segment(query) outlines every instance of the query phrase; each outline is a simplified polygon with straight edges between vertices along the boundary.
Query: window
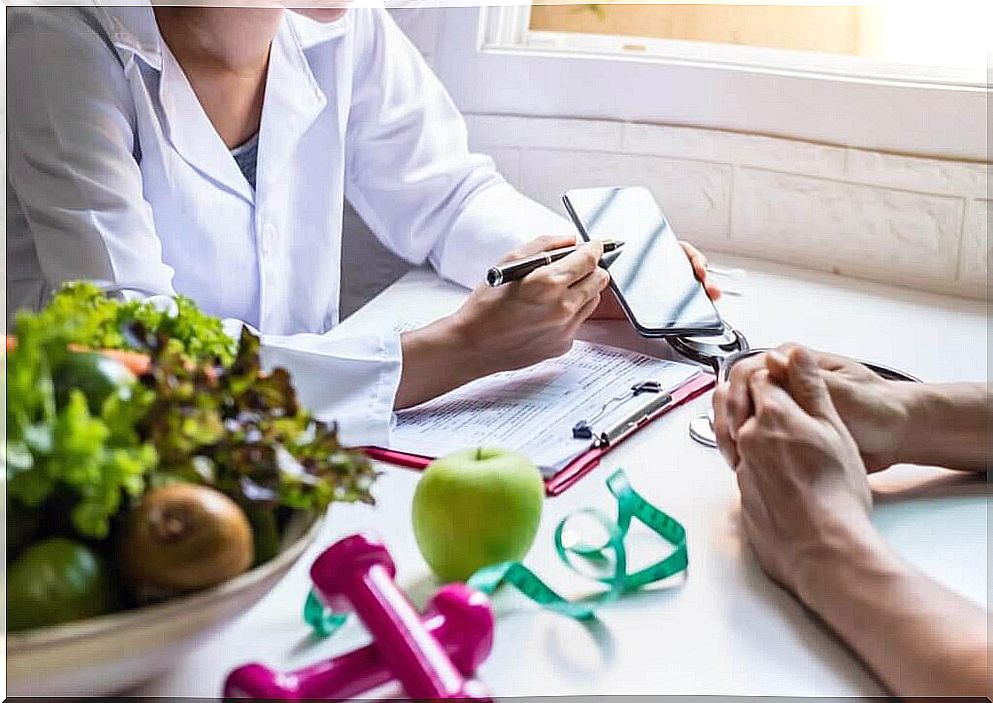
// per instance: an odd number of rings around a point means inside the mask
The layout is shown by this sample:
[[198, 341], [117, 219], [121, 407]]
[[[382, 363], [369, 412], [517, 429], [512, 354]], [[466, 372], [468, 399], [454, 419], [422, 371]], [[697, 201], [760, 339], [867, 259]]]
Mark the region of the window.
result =
[[659, 56], [678, 56], [751, 65], [956, 84], [982, 85], [986, 78], [986, 46], [993, 21], [990, 2], [962, 1], [913, 3], [903, 0], [884, 4], [832, 5], [789, 4], [753, 5], [719, 3], [681, 4], [624, 4], [609, 2], [599, 4], [535, 5], [531, 8], [524, 41], [527, 46], [594, 51], [634, 52]]
[[468, 112], [627, 120], [740, 131], [884, 151], [987, 161], [987, 52], [993, 17], [993, 2], [954, 0], [921, 2], [894, 0], [860, 5], [682, 3], [527, 4], [445, 9], [445, 34], [435, 65], [461, 107]]

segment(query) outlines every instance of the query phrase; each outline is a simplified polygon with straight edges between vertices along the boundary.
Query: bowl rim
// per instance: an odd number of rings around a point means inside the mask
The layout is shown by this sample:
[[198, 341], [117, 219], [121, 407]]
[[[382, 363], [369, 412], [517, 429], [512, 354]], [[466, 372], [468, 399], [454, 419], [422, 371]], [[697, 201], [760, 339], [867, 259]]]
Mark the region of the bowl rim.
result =
[[232, 578], [204, 590], [171, 598], [162, 602], [75, 621], [47, 626], [22, 632], [6, 632], [7, 646], [7, 656], [78, 639], [109, 634], [134, 625], [136, 621], [149, 617], [167, 618], [185, 609], [194, 610], [224, 598], [291, 565], [313, 543], [325, 520], [325, 515], [316, 515], [311, 525], [295, 540], [270, 560]]

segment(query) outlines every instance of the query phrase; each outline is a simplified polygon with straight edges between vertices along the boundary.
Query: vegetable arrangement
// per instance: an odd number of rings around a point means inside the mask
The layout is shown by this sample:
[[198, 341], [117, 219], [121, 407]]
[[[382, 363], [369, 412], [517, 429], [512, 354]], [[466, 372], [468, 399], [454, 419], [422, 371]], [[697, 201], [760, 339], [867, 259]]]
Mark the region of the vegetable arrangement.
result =
[[58, 623], [132, 606], [217, 584], [275, 556], [286, 521], [299, 513], [320, 514], [334, 501], [372, 502], [369, 490], [375, 474], [365, 457], [340, 445], [335, 425], [317, 421], [298, 405], [289, 374], [281, 368], [266, 374], [261, 371], [258, 338], [246, 330], [236, 342], [225, 335], [219, 320], [203, 314], [189, 298], [177, 297], [174, 309], [165, 311], [146, 301], [111, 301], [90, 284], [72, 284], [61, 290], [40, 314], [20, 314], [8, 343], [6, 472], [8, 540], [8, 628], [17, 630]]

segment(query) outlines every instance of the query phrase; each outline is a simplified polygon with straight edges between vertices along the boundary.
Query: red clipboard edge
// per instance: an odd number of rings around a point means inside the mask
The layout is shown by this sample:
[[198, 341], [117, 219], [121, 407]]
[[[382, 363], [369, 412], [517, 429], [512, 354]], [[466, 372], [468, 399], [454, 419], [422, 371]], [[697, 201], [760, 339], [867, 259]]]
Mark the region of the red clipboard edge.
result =
[[418, 470], [423, 470], [434, 459], [425, 456], [398, 451], [374, 446], [367, 446], [359, 448], [368, 458], [377, 461], [406, 468]]
[[[599, 466], [601, 458], [641, 429], [675, 408], [696, 398], [714, 387], [717, 378], [712, 374], [702, 371], [671, 392], [671, 401], [641, 423], [637, 429], [610, 446], [591, 448], [574, 459], [561, 470], [545, 480], [546, 496], [551, 497], [559, 495], [573, 485], [584, 476]], [[414, 470], [423, 470], [434, 460], [433, 458], [374, 446], [367, 446], [359, 448], [369, 459]]]

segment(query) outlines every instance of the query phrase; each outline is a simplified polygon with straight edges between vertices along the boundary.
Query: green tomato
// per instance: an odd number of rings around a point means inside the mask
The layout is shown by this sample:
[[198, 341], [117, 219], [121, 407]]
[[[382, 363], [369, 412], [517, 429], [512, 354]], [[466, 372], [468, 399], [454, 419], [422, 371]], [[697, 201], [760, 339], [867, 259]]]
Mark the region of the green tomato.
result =
[[117, 606], [116, 591], [103, 560], [90, 548], [80, 543], [64, 538], [50, 538], [28, 547], [10, 566], [7, 573], [7, 626], [10, 631], [25, 630], [87, 618], [113, 611]]
[[80, 389], [86, 397], [88, 407], [92, 415], [99, 415], [105, 400], [113, 393], [123, 386], [132, 384], [136, 379], [135, 375], [119, 361], [94, 352], [77, 352], [67, 354], [52, 373], [56, 404], [59, 408], [66, 407], [71, 389]]

